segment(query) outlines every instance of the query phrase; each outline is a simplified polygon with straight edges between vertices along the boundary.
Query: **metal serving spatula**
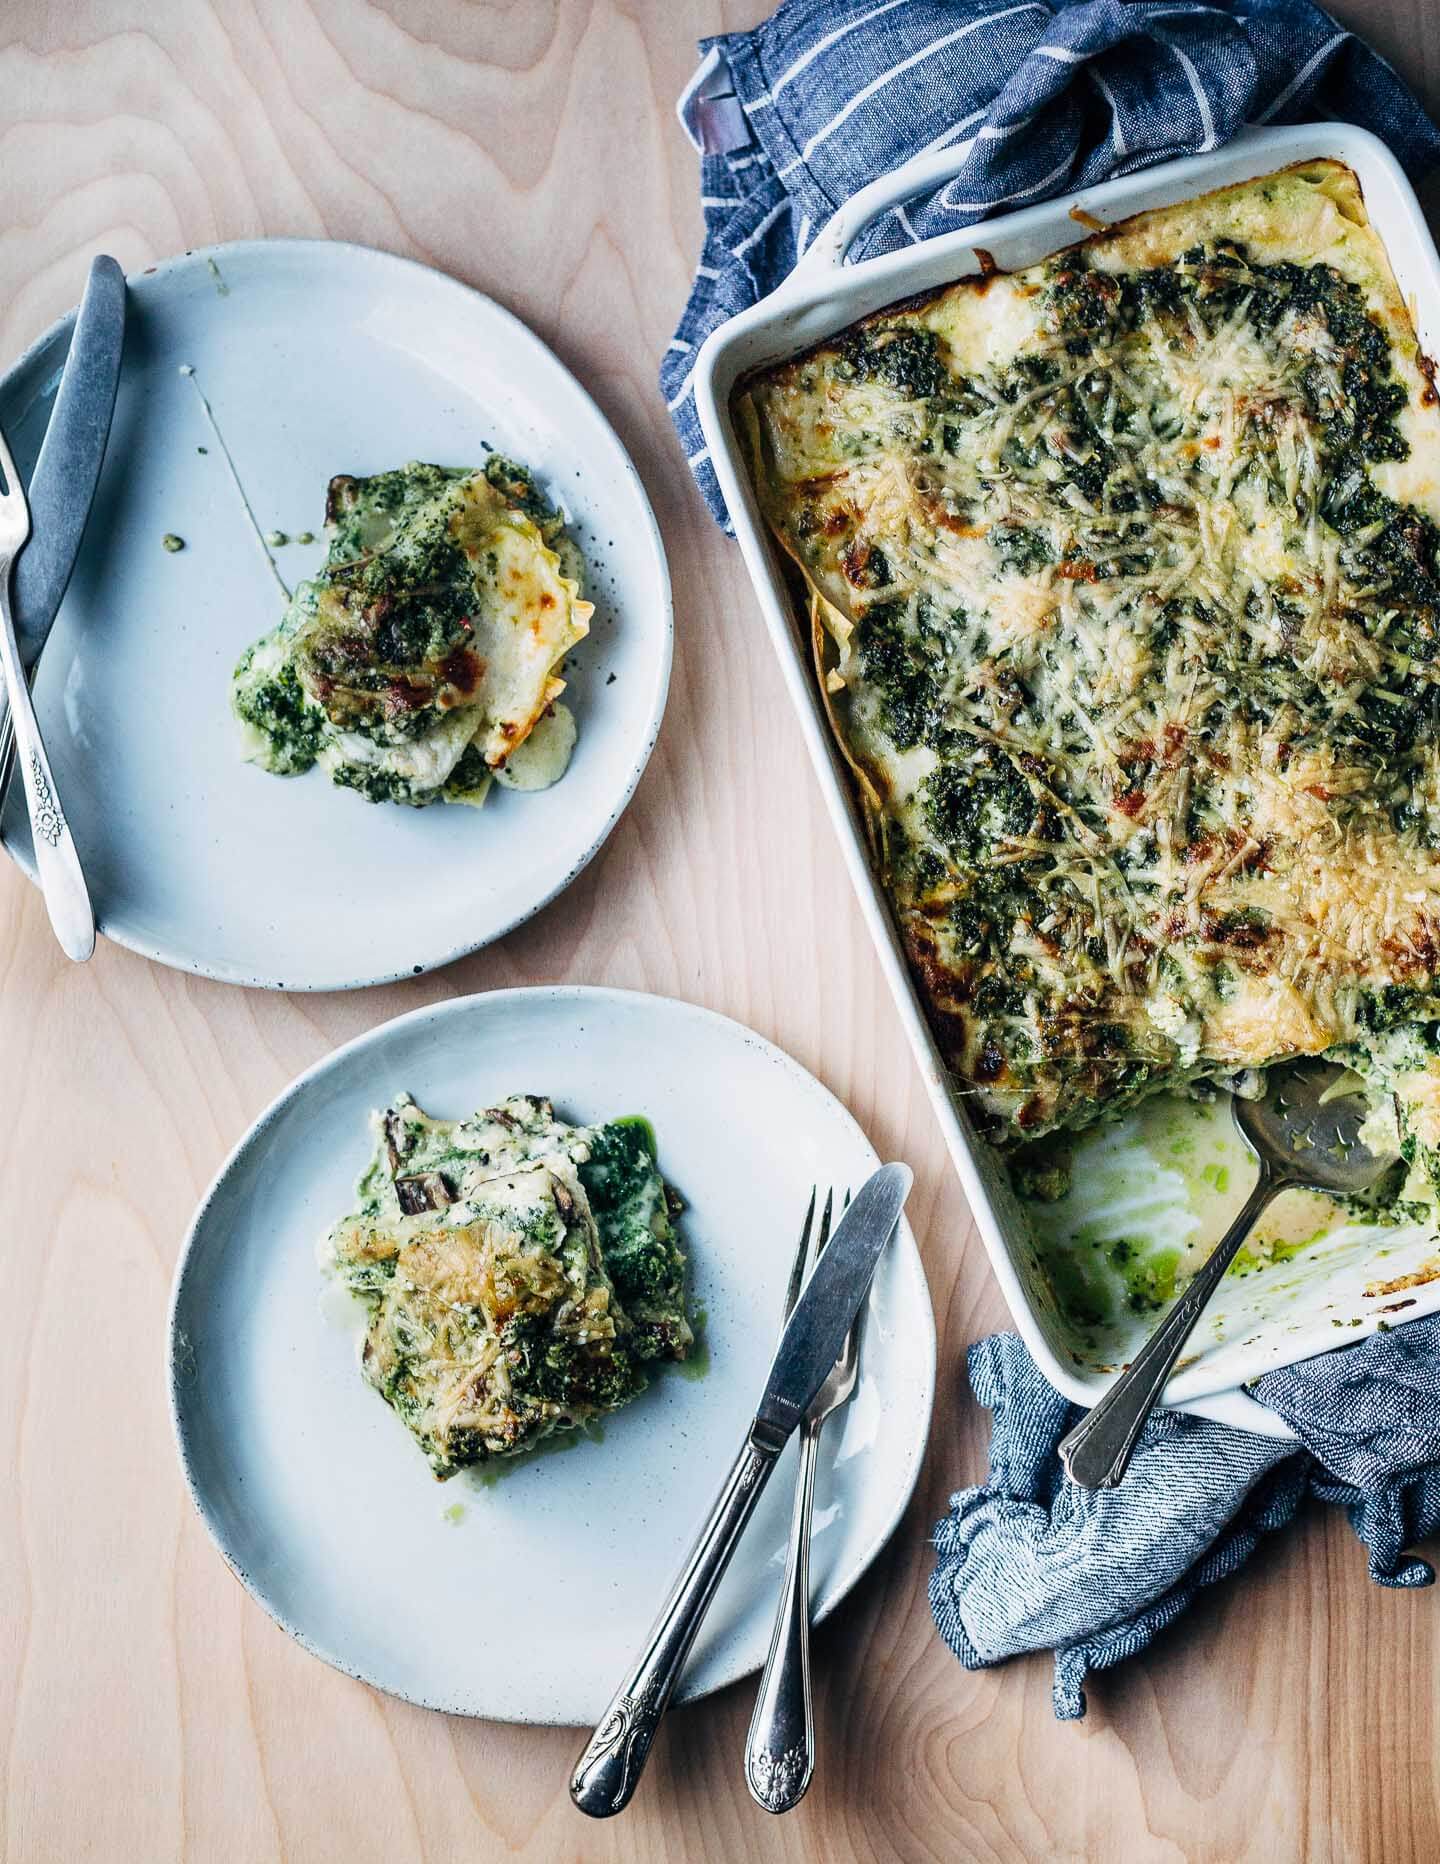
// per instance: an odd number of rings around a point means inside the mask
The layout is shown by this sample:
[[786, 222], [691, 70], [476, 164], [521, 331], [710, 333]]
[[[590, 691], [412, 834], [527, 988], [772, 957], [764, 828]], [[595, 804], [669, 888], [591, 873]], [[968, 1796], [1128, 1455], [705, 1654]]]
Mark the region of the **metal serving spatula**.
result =
[[1397, 1153], [1375, 1154], [1360, 1140], [1360, 1129], [1371, 1109], [1363, 1093], [1343, 1091], [1347, 1070], [1336, 1064], [1307, 1059], [1267, 1070], [1263, 1098], [1232, 1101], [1236, 1126], [1259, 1160], [1259, 1178], [1244, 1207], [1140, 1353], [1100, 1401], [1058, 1446], [1061, 1460], [1072, 1481], [1088, 1489], [1114, 1488], [1123, 1478], [1144, 1423], [1159, 1400], [1176, 1361], [1227, 1268], [1272, 1199], [1287, 1187], [1305, 1187], [1345, 1198], [1370, 1192], [1396, 1163]]

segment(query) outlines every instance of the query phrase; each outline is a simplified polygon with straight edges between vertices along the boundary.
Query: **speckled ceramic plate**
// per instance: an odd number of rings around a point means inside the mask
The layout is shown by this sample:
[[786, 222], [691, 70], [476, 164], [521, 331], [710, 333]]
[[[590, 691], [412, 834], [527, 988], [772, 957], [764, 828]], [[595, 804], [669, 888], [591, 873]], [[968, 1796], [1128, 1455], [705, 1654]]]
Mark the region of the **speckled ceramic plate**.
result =
[[[106, 466], [77, 570], [41, 663], [36, 692], [39, 717], [104, 933], [144, 955], [229, 982], [292, 989], [342, 989], [433, 968], [501, 936], [555, 896], [595, 854], [631, 796], [657, 734], [669, 679], [672, 613], [665, 556], [646, 495], [619, 441], [588, 395], [550, 351], [505, 309], [450, 278], [396, 256], [332, 242], [246, 242], [185, 255], [132, 280], [125, 358]], [[372, 473], [416, 458], [463, 465], [481, 461], [486, 443], [526, 461], [571, 515], [597, 610], [567, 675], [581, 736], [568, 776], [541, 795], [494, 791], [485, 808], [372, 806], [318, 773], [283, 781], [242, 762], [228, 702], [228, 676], [242, 648], [276, 622], [283, 603], [195, 387], [207, 396], [261, 530], [316, 536], [273, 553], [290, 585], [320, 565], [324, 489], [334, 472]], [[0, 382], [0, 421], [27, 476], [38, 449], [68, 343], [69, 320], [49, 332]], [[22, 796], [13, 785], [0, 827], [7, 850], [34, 875]], [[168, 532], [186, 542], [174, 555], [161, 546]]]
[[[594, 1721], [639, 1645], [752, 1415], [778, 1334], [783, 1293], [811, 1185], [858, 1186], [878, 1160], [845, 1107], [786, 1055], [737, 1024], [681, 1002], [616, 991], [535, 988], [453, 1000], [400, 1018], [337, 1051], [288, 1088], [242, 1140], [204, 1199], [181, 1256], [172, 1308], [170, 1388], [182, 1464], [205, 1523], [232, 1568], [276, 1620], [327, 1663], [431, 1707], [504, 1720], [567, 1723]], [[654, 1121], [663, 1172], [688, 1202], [681, 1228], [705, 1325], [697, 1378], [671, 1367], [592, 1439], [514, 1466], [488, 1486], [469, 1471], [439, 1485], [401, 1424], [360, 1376], [358, 1312], [322, 1280], [316, 1243], [344, 1210], [370, 1153], [367, 1113], [403, 1087], [432, 1113], [458, 1117], [516, 1090], [547, 1093], [562, 1113], [582, 1122], [637, 1111]], [[818, 1612], [834, 1607], [884, 1545], [911, 1496], [926, 1441], [936, 1368], [933, 1318], [914, 1240], [904, 1224], [881, 1261], [867, 1311], [856, 1396], [823, 1437], [812, 1568]], [[770, 1485], [702, 1632], [680, 1693], [695, 1698], [758, 1668], [768, 1648], [793, 1482], [793, 1446]]]

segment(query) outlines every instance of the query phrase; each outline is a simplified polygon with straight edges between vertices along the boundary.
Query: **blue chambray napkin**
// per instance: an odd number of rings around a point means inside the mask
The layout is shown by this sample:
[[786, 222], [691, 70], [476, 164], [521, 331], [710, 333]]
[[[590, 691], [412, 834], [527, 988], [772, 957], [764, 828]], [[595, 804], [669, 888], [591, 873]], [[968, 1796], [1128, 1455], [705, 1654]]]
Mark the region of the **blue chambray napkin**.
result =
[[781, 283], [820, 226], [858, 189], [921, 150], [967, 145], [965, 165], [946, 187], [889, 211], [864, 233], [851, 253], [857, 260], [1172, 157], [1216, 149], [1246, 125], [1340, 117], [1380, 134], [1412, 176], [1440, 161], [1440, 137], [1392, 67], [1309, 0], [1055, 0], [788, 0], [758, 28], [705, 40], [705, 63], [682, 103], [682, 116], [700, 148], [705, 240], [688, 304], [661, 366], [661, 386], [690, 464], [716, 520], [727, 521], [689, 389], [695, 353], [709, 332]]
[[993, 1415], [989, 1481], [952, 1496], [949, 1515], [937, 1526], [930, 1600], [939, 1631], [967, 1669], [986, 1668], [1027, 1650], [1054, 1649], [1054, 1713], [1063, 1720], [1084, 1716], [1084, 1678], [1143, 1650], [1206, 1587], [1241, 1568], [1263, 1536], [1286, 1527], [1307, 1495], [1344, 1507], [1368, 1553], [1371, 1578], [1392, 1588], [1429, 1585], [1435, 1571], [1406, 1550], [1440, 1531], [1440, 1316], [1433, 1316], [1263, 1376], [1252, 1393], [1296, 1431], [1299, 1443], [1255, 1435], [1196, 1417], [1166, 1412], [1148, 1422], [1127, 1477], [1116, 1490], [1088, 1493], [1066, 1480], [1055, 1451], [1081, 1413], [1048, 1385], [1016, 1335], [998, 1334], [978, 1342], [968, 1356], [974, 1395]]

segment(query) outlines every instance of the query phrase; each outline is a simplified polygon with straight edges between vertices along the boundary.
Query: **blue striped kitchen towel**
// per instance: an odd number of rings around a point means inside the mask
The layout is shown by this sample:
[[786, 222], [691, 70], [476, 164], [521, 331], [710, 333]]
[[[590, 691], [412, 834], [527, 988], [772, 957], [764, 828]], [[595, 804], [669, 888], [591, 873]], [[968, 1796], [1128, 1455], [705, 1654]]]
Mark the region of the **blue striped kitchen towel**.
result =
[[1015, 1334], [982, 1339], [969, 1353], [970, 1385], [993, 1416], [988, 1482], [952, 1496], [949, 1513], [933, 1532], [937, 1558], [929, 1589], [940, 1634], [968, 1669], [984, 1669], [1027, 1650], [1051, 1649], [1055, 1657], [1054, 1707], [1061, 1720], [1085, 1715], [1084, 1678], [1139, 1652], [1188, 1608], [1198, 1592], [1237, 1571], [1264, 1537], [1288, 1525], [1307, 1496], [1345, 1507], [1377, 1583], [1395, 1588], [1429, 1585], [1435, 1571], [1409, 1549], [1440, 1532], [1440, 1316], [1430, 1316], [1335, 1352], [1270, 1372], [1256, 1383], [1253, 1394], [1295, 1431], [1299, 1442], [1252, 1434], [1195, 1416], [1166, 1412], [1148, 1421], [1127, 1478], [1113, 1491], [1086, 1492], [1065, 1479], [1056, 1446], [1082, 1414], [1044, 1380]]
[[851, 254], [857, 260], [1172, 157], [1216, 149], [1246, 125], [1337, 118], [1356, 122], [1382, 136], [1412, 176], [1440, 162], [1440, 137], [1404, 83], [1381, 57], [1308, 0], [1053, 0], [787, 0], [758, 28], [703, 41], [704, 62], [682, 102], [682, 117], [700, 149], [705, 240], [687, 306], [661, 366], [661, 386], [690, 464], [716, 520], [726, 516], [689, 390], [695, 355], [707, 334], [780, 284], [819, 227], [858, 189], [921, 150], [968, 146], [964, 164], [952, 183], [887, 213], [864, 233]]

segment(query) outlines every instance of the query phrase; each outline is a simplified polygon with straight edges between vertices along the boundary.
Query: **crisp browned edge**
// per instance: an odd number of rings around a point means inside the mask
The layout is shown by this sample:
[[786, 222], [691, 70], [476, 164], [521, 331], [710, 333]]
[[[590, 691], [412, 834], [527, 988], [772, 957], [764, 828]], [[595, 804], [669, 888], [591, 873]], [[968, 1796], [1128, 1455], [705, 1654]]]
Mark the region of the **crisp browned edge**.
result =
[[[731, 388], [730, 409], [757, 383], [825, 352], [844, 334], [920, 310], [960, 288], [983, 293], [998, 278], [1008, 277], [1042, 264], [1103, 245], [1134, 228], [1139, 222], [1207, 201], [1217, 196], [1303, 170], [1326, 167], [1349, 174], [1364, 201], [1363, 186], [1355, 169], [1333, 157], [1316, 156], [1255, 174], [1160, 207], [1142, 209], [1016, 270], [997, 266], [990, 252], [978, 243], [971, 248], [982, 269], [920, 292], [907, 295], [847, 323], [828, 336], [780, 360], [774, 360], [745, 371]], [[987, 230], [983, 221], [974, 230], [980, 236]]]

